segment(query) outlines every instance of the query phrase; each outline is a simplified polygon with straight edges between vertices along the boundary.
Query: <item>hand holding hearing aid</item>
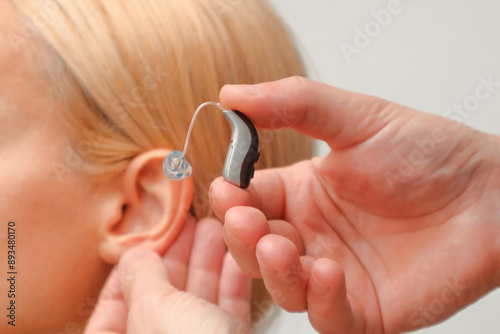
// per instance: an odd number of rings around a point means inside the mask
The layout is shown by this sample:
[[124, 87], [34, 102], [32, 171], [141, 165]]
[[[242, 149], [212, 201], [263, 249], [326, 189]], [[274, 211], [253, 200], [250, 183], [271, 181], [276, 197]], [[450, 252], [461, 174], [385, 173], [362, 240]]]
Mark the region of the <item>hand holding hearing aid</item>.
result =
[[241, 110], [258, 128], [290, 127], [327, 143], [332, 150], [328, 155], [283, 168], [257, 171], [248, 189], [239, 189], [218, 178], [211, 186], [211, 204], [217, 216], [225, 221], [223, 232], [228, 248], [241, 268], [252, 277], [262, 277], [270, 293], [278, 304], [289, 311], [308, 311], [311, 323], [320, 333], [396, 333], [430, 325], [446, 318], [498, 286], [500, 282], [500, 211], [500, 137], [480, 132], [454, 121], [422, 112], [371, 96], [349, 92], [301, 78], [288, 79], [252, 86], [227, 86], [222, 89], [219, 100], [229, 108]]

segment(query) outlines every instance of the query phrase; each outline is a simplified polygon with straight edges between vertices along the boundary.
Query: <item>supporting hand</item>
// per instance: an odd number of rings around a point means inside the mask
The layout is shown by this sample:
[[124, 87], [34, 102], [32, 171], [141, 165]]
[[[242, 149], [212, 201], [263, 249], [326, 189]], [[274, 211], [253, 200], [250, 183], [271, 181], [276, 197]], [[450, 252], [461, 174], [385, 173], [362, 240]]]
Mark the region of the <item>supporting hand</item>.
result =
[[205, 219], [195, 224], [194, 219], [189, 217], [183, 230], [177, 239], [162, 258], [147, 248], [134, 248], [125, 253], [105, 284], [94, 312], [85, 331], [86, 334], [159, 333], [249, 333], [251, 281], [240, 270], [230, 255], [225, 253], [221, 223], [213, 219]]

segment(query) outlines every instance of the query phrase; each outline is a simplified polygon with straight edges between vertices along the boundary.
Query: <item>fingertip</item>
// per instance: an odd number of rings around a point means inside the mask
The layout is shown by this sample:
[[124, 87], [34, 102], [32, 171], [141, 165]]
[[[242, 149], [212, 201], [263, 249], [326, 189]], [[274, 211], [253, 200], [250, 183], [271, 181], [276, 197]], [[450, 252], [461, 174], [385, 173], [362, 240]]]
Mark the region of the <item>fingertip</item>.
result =
[[231, 250], [237, 249], [246, 250], [253, 252], [255, 249], [257, 242], [264, 236], [270, 233], [270, 227], [266, 217], [260, 210], [250, 207], [233, 207], [226, 212], [225, 219], [224, 230], [223, 232], [226, 243]]
[[247, 206], [251, 204], [251, 196], [246, 192], [248, 191], [237, 187], [225, 181], [221, 176], [212, 182], [209, 189], [209, 193], [210, 203], [213, 210], [216, 215], [220, 220], [224, 221], [224, 217], [227, 210], [235, 206]]
[[300, 255], [302, 255], [305, 253], [305, 249], [301, 234], [297, 230], [297, 228], [288, 222], [283, 220], [270, 220], [269, 223], [270, 229], [270, 233], [280, 235], [288, 239], [294, 243]]
[[269, 234], [269, 235], [264, 236], [257, 242], [256, 249], [256, 256], [260, 270], [264, 279], [276, 276], [279, 272], [288, 271], [300, 261], [299, 255], [295, 246], [291, 241], [282, 236]]
[[226, 212], [225, 217], [227, 221], [231, 224], [238, 224], [242, 219], [247, 221], [252, 219], [261, 220], [267, 220], [265, 216], [261, 211], [256, 208], [248, 206], [236, 206], [229, 208]]
[[307, 300], [308, 298], [309, 318], [311, 323], [316, 330], [320, 332], [329, 332], [333, 328], [337, 329], [342, 332], [346, 332], [353, 327], [353, 316], [351, 306], [347, 295], [345, 274], [342, 267], [337, 263], [330, 259], [323, 258], [315, 261], [312, 267], [309, 282], [308, 293]]
[[119, 260], [118, 269], [119, 272], [124, 272], [133, 271], [132, 266], [138, 262], [138, 260], [150, 260], [155, 258], [159, 258], [158, 254], [148, 248], [144, 247], [137, 247], [126, 250]]
[[277, 251], [284, 250], [293, 251], [298, 254], [297, 250], [294, 243], [285, 237], [278, 235], [271, 234], [264, 236], [258, 241], [257, 246], [256, 252], [258, 257], [262, 257], [275, 256]]
[[209, 190], [211, 206], [218, 218], [224, 221], [224, 216], [227, 210], [236, 206], [249, 206], [258, 208], [264, 213], [268, 219], [281, 219], [284, 213], [286, 197], [285, 181], [289, 172], [286, 167], [276, 169], [268, 169], [256, 171], [254, 178], [247, 189], [241, 189], [226, 181], [221, 176], [213, 181]]
[[156, 252], [144, 247], [136, 247], [125, 252], [121, 258], [118, 265], [118, 276], [121, 283], [123, 295], [128, 304], [135, 298], [143, 297], [149, 292], [153, 292], [159, 289], [167, 290], [170, 287], [174, 289], [169, 283], [168, 274], [162, 260]]
[[220, 89], [219, 94], [219, 99], [221, 102], [222, 104], [222, 101], [225, 97], [227, 93], [230, 93], [233, 85], [231, 84], [226, 84]]
[[224, 105], [230, 108], [230, 104], [227, 102], [230, 102], [233, 95], [238, 93], [238, 92], [232, 84], [225, 84], [221, 89], [219, 93], [219, 101]]
[[300, 312], [307, 309], [307, 286], [309, 278], [309, 274], [302, 266], [301, 260], [294, 244], [289, 240], [283, 237], [276, 235], [268, 235], [261, 239], [257, 245], [257, 257], [260, 270], [266, 287], [275, 302], [284, 309], [290, 312]]
[[249, 85], [244, 84], [240, 85], [227, 85], [223, 86], [219, 94], [219, 98], [222, 104], [232, 108], [234, 102], [237, 101], [240, 103], [245, 100], [250, 98], [254, 98], [263, 93], [263, 86], [260, 84]]
[[313, 292], [318, 294], [323, 295], [331, 291], [336, 294], [345, 294], [345, 276], [343, 271], [341, 267], [334, 261], [326, 258], [322, 258], [315, 261], [312, 266], [311, 271], [311, 287]]
[[220, 190], [223, 184], [222, 185], [223, 180], [222, 177], [217, 177], [211, 184], [209, 188], [209, 198], [210, 204], [214, 213], [215, 213], [217, 217], [223, 221], [224, 221], [224, 217], [225, 211], [221, 205], [220, 204], [220, 200], [224, 198], [220, 198], [224, 196], [224, 192]]
[[255, 208], [247, 207], [235, 207], [228, 210], [226, 214], [226, 222], [223, 228], [223, 234], [226, 244], [234, 259], [246, 274], [251, 277], [257, 278], [261, 277], [255, 254], [256, 244], [263, 236], [270, 233], [270, 229], [264, 214]]

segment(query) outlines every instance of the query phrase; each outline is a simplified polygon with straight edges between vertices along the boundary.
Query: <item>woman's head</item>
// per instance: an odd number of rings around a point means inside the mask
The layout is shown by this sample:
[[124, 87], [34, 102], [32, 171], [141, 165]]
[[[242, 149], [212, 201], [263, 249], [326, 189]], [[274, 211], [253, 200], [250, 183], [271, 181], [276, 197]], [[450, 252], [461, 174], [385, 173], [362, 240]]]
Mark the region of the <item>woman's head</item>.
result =
[[[23, 321], [34, 325], [25, 331], [62, 329], [67, 321], [80, 321], [85, 318], [110, 267], [127, 247], [141, 243], [163, 252], [177, 232], [190, 208], [200, 216], [210, 213], [207, 191], [212, 179], [220, 175], [230, 136], [230, 127], [217, 109], [203, 111], [195, 124], [187, 159], [193, 164], [193, 177], [182, 182], [170, 181], [161, 172], [161, 161], [171, 150], [182, 149], [189, 123], [197, 106], [203, 102], [217, 99], [220, 88], [227, 83], [254, 83], [303, 74], [301, 62], [286, 32], [271, 10], [262, 1], [160, 0], [91, 0], [87, 1], [49, 0], [13, 0], [1, 3], [0, 18], [2, 35], [9, 37], [2, 41], [0, 91], [0, 117], [6, 117], [12, 133], [2, 130], [5, 143], [0, 149], [9, 166], [3, 175], [10, 190], [3, 195], [18, 204], [2, 208], [2, 220], [17, 220], [19, 240], [19, 273], [23, 283], [19, 285], [19, 302], [31, 304]], [[310, 152], [310, 141], [290, 131], [274, 132], [261, 132], [262, 156], [258, 166], [268, 167], [286, 164], [307, 157]], [[276, 110], [276, 122], [287, 122], [286, 115]]]

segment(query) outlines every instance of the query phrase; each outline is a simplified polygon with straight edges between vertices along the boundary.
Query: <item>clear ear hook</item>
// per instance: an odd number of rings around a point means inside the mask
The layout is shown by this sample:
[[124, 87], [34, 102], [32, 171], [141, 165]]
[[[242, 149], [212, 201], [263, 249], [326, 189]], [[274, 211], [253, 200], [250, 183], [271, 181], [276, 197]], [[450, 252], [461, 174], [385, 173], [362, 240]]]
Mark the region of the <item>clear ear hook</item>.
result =
[[201, 110], [206, 106], [212, 105], [219, 108], [231, 127], [232, 133], [231, 138], [222, 173], [223, 178], [227, 181], [241, 188], [247, 188], [254, 175], [255, 167], [260, 155], [259, 150], [259, 139], [257, 131], [251, 121], [242, 113], [236, 110], [231, 110], [216, 102], [206, 102], [199, 106], [193, 116], [187, 135], [183, 152], [175, 151], [171, 152], [165, 159], [163, 163], [163, 169], [165, 173], [170, 179], [177, 180], [182, 180], [188, 178], [192, 173], [192, 167], [185, 158], [193, 125], [196, 118]]
[[215, 106], [223, 111], [227, 109], [224, 106], [217, 102], [205, 102], [199, 106], [195, 112], [191, 121], [190, 126], [188, 130], [184, 147], [183, 152], [177, 151], [177, 150], [170, 153], [164, 160], [163, 165], [163, 169], [165, 173], [170, 179], [177, 180], [183, 180], [189, 177], [192, 173], [192, 167], [189, 163], [185, 158], [187, 151], [190, 137], [195, 120], [202, 109], [207, 106]]

